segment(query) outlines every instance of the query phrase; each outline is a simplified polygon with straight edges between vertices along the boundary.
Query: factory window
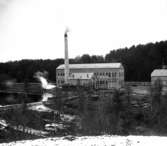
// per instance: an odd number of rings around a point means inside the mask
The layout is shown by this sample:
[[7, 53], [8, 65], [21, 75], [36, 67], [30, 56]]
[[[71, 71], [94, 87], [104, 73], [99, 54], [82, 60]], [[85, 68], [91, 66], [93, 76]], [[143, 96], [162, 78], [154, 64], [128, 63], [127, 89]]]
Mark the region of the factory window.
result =
[[108, 76], [111, 77], [111, 73], [109, 71]]
[[95, 83], [96, 88], [98, 85], [97, 80]]
[[98, 87], [100, 84], [100, 80], [98, 80], [97, 83]]
[[112, 82], [116, 82], [116, 78], [114, 78], [113, 77]]
[[61, 83], [63, 84], [64, 82], [62, 79]]
[[107, 86], [108, 82], [106, 79], [106, 84]]
[[121, 72], [119, 72], [119, 77], [121, 77]]
[[122, 81], [119, 81], [119, 84], [122, 85]]
[[114, 77], [114, 72], [112, 72], [112, 77]]
[[112, 75], [112, 77], [116, 77], [117, 73], [115, 72], [113, 72]]

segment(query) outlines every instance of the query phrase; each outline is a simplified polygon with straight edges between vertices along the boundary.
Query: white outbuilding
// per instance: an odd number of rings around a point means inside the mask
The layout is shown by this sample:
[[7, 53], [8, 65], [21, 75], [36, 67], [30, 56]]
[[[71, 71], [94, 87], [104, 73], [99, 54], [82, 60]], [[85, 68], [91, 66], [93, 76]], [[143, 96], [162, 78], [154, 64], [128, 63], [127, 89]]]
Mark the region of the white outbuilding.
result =
[[151, 80], [152, 86], [154, 84], [156, 80], [161, 80], [161, 81], [164, 87], [166, 85], [167, 87], [167, 69], [163, 68], [165, 69], [155, 69], [151, 74]]

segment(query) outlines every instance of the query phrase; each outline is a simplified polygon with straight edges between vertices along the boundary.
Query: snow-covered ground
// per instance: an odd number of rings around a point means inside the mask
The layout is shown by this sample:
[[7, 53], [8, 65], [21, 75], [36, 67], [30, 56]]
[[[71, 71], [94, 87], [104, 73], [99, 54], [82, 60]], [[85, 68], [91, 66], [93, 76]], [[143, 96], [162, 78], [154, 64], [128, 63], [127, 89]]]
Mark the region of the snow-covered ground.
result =
[[64, 137], [56, 138], [49, 138], [33, 140], [17, 141], [18, 142], [4, 143], [0, 144], [0, 146], [40, 146], [166, 146], [167, 144], [167, 137], [149, 136], [126, 136], [128, 137], [122, 136], [109, 136], [105, 135], [107, 136], [93, 136], [87, 137], [89, 136], [81, 137], [76, 137], [76, 139], [72, 140], [68, 140], [73, 138], [74, 137], [70, 137], [66, 138]]

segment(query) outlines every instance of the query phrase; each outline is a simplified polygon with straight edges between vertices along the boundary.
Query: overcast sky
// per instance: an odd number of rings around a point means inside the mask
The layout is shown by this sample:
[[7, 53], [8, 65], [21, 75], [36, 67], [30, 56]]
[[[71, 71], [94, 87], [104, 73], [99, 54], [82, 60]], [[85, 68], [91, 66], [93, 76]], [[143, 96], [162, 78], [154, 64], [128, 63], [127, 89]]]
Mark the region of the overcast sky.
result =
[[0, 0], [0, 62], [4, 61], [25, 59], [55, 59], [64, 57], [64, 41], [63, 34], [67, 26], [70, 30], [69, 35], [69, 54], [70, 58], [75, 57], [79, 55], [86, 54], [104, 55], [111, 50], [120, 48], [129, 47], [133, 45], [142, 44], [164, 40], [167, 40], [167, 0]]

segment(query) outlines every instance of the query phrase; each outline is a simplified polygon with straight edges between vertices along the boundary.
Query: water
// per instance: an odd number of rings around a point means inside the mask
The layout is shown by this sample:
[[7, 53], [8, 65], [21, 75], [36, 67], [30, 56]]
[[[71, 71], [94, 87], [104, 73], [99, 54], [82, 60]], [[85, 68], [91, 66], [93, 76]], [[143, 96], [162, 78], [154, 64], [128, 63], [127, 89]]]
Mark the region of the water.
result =
[[56, 87], [56, 86], [52, 84], [47, 82], [47, 81], [44, 77], [40, 76], [38, 76], [36, 77], [40, 80], [42, 88], [48, 90], [50, 90]]

